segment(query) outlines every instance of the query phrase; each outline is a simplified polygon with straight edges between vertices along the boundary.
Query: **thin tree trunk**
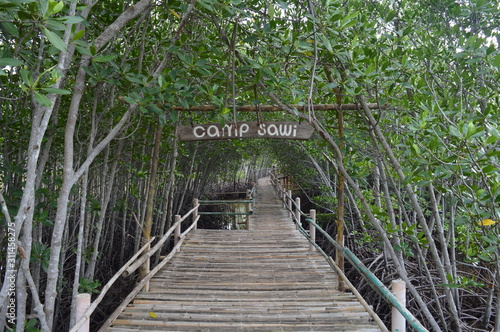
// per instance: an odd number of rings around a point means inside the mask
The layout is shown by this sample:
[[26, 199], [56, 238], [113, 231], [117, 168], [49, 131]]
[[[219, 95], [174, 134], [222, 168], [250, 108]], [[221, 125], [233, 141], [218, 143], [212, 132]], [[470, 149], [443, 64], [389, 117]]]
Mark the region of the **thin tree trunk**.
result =
[[[343, 174], [339, 171], [337, 175], [338, 183], [338, 195], [337, 199], [338, 203], [337, 212], [337, 234], [336, 239], [340, 246], [344, 248], [344, 228], [345, 224], [344, 217], [344, 199], [345, 183]], [[337, 93], [338, 99], [337, 105], [339, 106], [337, 112], [338, 134], [340, 155], [338, 157], [343, 163], [343, 157], [344, 135], [343, 131], [344, 125], [343, 116], [343, 112], [340, 106], [341, 104], [341, 100], [340, 93]], [[345, 271], [344, 264], [344, 257], [338, 249], [336, 252], [336, 261], [337, 265], [341, 271]], [[338, 284], [339, 284], [338, 288], [340, 291], [344, 291], [346, 286], [343, 280], [339, 277]]]
[[[423, 230], [428, 241], [429, 247], [437, 268], [442, 283], [447, 283], [446, 272], [441, 260], [440, 255], [433, 238], [432, 233], [428, 226], [423, 213], [411, 184], [404, 185], [404, 187], [410, 199], [411, 204], [417, 214], [418, 221]], [[378, 121], [374, 118], [363, 97], [359, 95], [357, 98], [371, 127], [386, 153], [394, 169], [397, 173], [401, 181], [404, 181], [405, 177], [400, 164], [386, 140], [379, 126]], [[451, 314], [452, 330], [457, 332], [461, 331], [461, 326], [457, 311], [456, 305], [449, 288], [445, 288], [445, 292], [449, 310]]]
[[[70, 317], [70, 328], [76, 323], [76, 302], [80, 284], [80, 277], [85, 269], [85, 261], [82, 262], [83, 248], [87, 246], [90, 230], [90, 218], [87, 218], [87, 213], [86, 208], [89, 177], [89, 171], [88, 169], [84, 172], [81, 190], [80, 212], [77, 240], [76, 262], [72, 293], [72, 302]], [[91, 122], [91, 129], [89, 135], [89, 142], [87, 148], [87, 157], [90, 155], [94, 146], [95, 140], [97, 133], [97, 112], [98, 98], [95, 98], [92, 109]], [[89, 220], [88, 224], [85, 220]]]
[[[74, 149], [73, 145], [76, 122], [80, 104], [86, 85], [86, 73], [84, 68], [87, 67], [90, 60], [90, 56], [83, 56], [75, 81], [71, 103], [69, 109], [65, 132], [64, 149], [63, 181], [57, 204], [57, 211], [52, 235], [51, 252], [48, 270], [47, 283], [45, 291], [46, 300], [44, 309], [47, 317], [49, 328], [53, 326], [55, 302], [57, 291], [57, 279], [59, 274], [60, 254], [62, 246], [62, 239], [66, 221], [70, 191], [79, 178], [88, 168], [95, 158], [104, 148], [118, 133], [127, 121], [137, 105], [131, 105], [117, 124], [100, 144], [98, 144], [91, 154], [76, 172], [73, 167]], [[100, 36], [95, 39], [94, 43], [96, 51], [101, 50], [103, 46], [113, 39], [128, 22], [136, 17], [149, 8], [150, 4], [150, 0], [141, 0], [121, 14]], [[69, 42], [69, 36], [70, 30], [68, 30], [67, 42]]]
[[[32, 233], [31, 227], [35, 208], [35, 194], [36, 188], [37, 166], [39, 160], [40, 150], [44, 137], [56, 103], [55, 102], [60, 96], [56, 94], [50, 94], [47, 96], [51, 103], [51, 106], [43, 107], [36, 102], [33, 111], [33, 115], [31, 123], [31, 131], [28, 146], [24, 187], [23, 193], [17, 214], [14, 218], [15, 226], [14, 241], [16, 253], [18, 251], [17, 244], [22, 231]], [[16, 291], [20, 298], [21, 302], [17, 301], [17, 322], [20, 329], [24, 330], [25, 310], [25, 304], [26, 291], [24, 285]], [[60, 73], [65, 73], [68, 67], [74, 48], [68, 47], [67, 51], [61, 52], [59, 58], [57, 67]], [[5, 309], [10, 284], [8, 279], [12, 271], [7, 267], [2, 287], [0, 291], [0, 306]], [[25, 254], [23, 260], [27, 260], [22, 267], [29, 266], [29, 259], [31, 255], [32, 235], [25, 235], [24, 239], [21, 243], [21, 249]], [[64, 33], [63, 42], [68, 45], [71, 32], [71, 25], [68, 25]], [[76, 8], [76, 2], [70, 6], [69, 15], [74, 15]], [[60, 78], [52, 87], [57, 88], [61, 87], [62, 81]], [[3, 318], [0, 323], [0, 329], [3, 329]], [[22, 227], [27, 223], [27, 227]], [[25, 277], [21, 276], [22, 281]]]
[[83, 176], [81, 188], [80, 199], [80, 215], [79, 219], [78, 228], [76, 258], [75, 271], [72, 292], [71, 308], [70, 319], [70, 329], [76, 322], [76, 302], [77, 296], [79, 292], [80, 278], [80, 273], [82, 270], [84, 263], [82, 261], [84, 230], [86, 211], [87, 194], [88, 186], [88, 169]]
[[[151, 163], [151, 167], [146, 205], [146, 212], [145, 223], [142, 232], [142, 240], [144, 245], [150, 240], [153, 221], [154, 200], [156, 192], [156, 180], [158, 167], [161, 139], [163, 130], [163, 126], [158, 118], [158, 120], [154, 142], [154, 147], [152, 153]], [[143, 279], [149, 272], [150, 266], [150, 260], [148, 259], [141, 267], [139, 271], [139, 280]], [[149, 251], [149, 248], [145, 249]]]
[[162, 232], [166, 232], [171, 226], [173, 217], [173, 208], [174, 194], [175, 182], [176, 178], [175, 177], [175, 172], [177, 167], [178, 151], [177, 137], [174, 137], [173, 142], [173, 151], [171, 159], [169, 180], [167, 185], [168, 191], [168, 197], [167, 195], [164, 202], [165, 220], [162, 220], [162, 224], [164, 224]]
[[105, 150], [105, 153], [103, 165], [103, 169], [100, 177], [101, 181], [101, 196], [99, 216], [97, 222], [95, 234], [93, 234], [94, 240], [92, 246], [93, 250], [85, 275], [85, 279], [93, 280], [99, 252], [99, 244], [100, 244], [103, 226], [106, 216], [107, 209], [110, 199], [113, 188], [115, 170], [113, 169], [108, 173], [108, 167], [110, 150], [110, 146], [108, 145]]
[[130, 188], [130, 182], [126, 181], [124, 185], [125, 194], [124, 201], [122, 218], [121, 223], [122, 230], [121, 233], [121, 244], [122, 244], [120, 248], [120, 266], [121, 266], [125, 263], [124, 259], [125, 255], [125, 249], [127, 246], [127, 238], [126, 240], [127, 235], [128, 213], [129, 195], [130, 191], [129, 186]]
[[191, 175], [193, 171], [195, 162], [196, 160], [198, 148], [198, 142], [195, 146], [195, 149], [193, 153], [190, 161], [190, 165], [188, 173], [189, 177], [188, 178], [184, 183], [184, 186], [182, 190], [181, 188], [181, 197], [178, 204], [178, 208], [176, 214], [179, 215], [182, 207], [184, 206], [184, 203], [185, 195], [188, 190], [189, 184], [190, 184], [192, 180]]

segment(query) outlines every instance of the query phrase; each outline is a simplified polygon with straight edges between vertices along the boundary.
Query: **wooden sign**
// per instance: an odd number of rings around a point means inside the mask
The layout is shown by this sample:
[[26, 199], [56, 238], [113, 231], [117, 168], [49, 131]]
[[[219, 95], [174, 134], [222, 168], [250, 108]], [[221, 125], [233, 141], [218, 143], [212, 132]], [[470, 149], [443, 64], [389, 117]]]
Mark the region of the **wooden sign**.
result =
[[263, 138], [270, 139], [285, 139], [308, 140], [312, 134], [314, 130], [307, 122], [265, 122], [259, 123], [254, 121], [252, 122], [242, 122], [222, 124], [218, 123], [201, 124], [197, 125], [180, 127], [178, 130], [179, 138], [182, 141], [222, 140], [229, 139]]

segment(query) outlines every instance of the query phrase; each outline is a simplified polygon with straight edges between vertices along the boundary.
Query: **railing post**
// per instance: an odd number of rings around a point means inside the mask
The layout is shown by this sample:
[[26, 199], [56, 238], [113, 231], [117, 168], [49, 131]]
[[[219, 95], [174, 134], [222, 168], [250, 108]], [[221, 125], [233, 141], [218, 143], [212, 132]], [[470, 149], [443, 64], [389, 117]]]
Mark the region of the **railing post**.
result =
[[[311, 241], [312, 242], [309, 246], [310, 251], [314, 251], [316, 249], [314, 245], [312, 243], [316, 243], [315, 242], [316, 227], [311, 223], [309, 223], [309, 233]], [[310, 218], [312, 219], [315, 224], [316, 222], [316, 211], [315, 209], [311, 209], [309, 215], [310, 213]]]
[[291, 217], [292, 215], [292, 191], [290, 190], [288, 190], [288, 194], [287, 198], [288, 204], [288, 216]]
[[197, 207], [196, 208], [193, 212], [192, 217], [193, 215], [193, 223], [195, 223], [195, 225], [193, 229], [194, 230], [196, 231], [197, 229], [197, 222], [196, 220], [198, 216], [198, 212], [199, 206], [198, 208], [199, 202], [200, 201], [196, 198], [194, 198], [193, 201], [193, 207]]
[[297, 221], [296, 222], [296, 228], [298, 231], [299, 227], [299, 223], [301, 222], [301, 212], [300, 208], [301, 202], [300, 197], [296, 197], [295, 202], [296, 202], [296, 206], [295, 215]]
[[286, 190], [284, 186], [282, 186], [282, 198], [283, 208], [287, 209], [287, 195]]
[[[403, 280], [400, 279], [392, 281], [392, 292], [402, 307], [406, 307], [406, 284]], [[392, 308], [391, 327], [392, 332], [406, 332], [406, 320], [402, 314], [393, 306]]]
[[[181, 223], [180, 223], [176, 226], [174, 234], [174, 245], [175, 245], [179, 242], [181, 234]], [[175, 215], [174, 223], [177, 223], [181, 218], [181, 216], [179, 215]]]
[[[86, 311], [90, 306], [91, 299], [91, 295], [87, 293], [82, 293], [77, 295], [76, 304], [77, 308], [76, 309], [76, 320], [74, 321], [79, 322], [84, 316]], [[85, 323], [76, 331], [78, 332], [89, 332], [90, 328], [90, 319], [87, 319]]]
[[[245, 214], [246, 230], [248, 230], [250, 229], [250, 215], [247, 213], [250, 213], [251, 209], [251, 203], [246, 203], [245, 206], [245, 210], [247, 214], [246, 216]], [[248, 200], [250, 196], [250, 192], [248, 189], [247, 191], [247, 198]]]

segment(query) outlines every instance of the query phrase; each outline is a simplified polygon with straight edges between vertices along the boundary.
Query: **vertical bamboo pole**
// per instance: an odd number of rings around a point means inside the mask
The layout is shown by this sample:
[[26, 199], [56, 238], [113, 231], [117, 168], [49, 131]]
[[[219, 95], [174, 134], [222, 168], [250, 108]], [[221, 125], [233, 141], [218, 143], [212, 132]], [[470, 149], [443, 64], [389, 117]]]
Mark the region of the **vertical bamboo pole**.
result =
[[[84, 317], [86, 311], [90, 306], [91, 299], [91, 295], [87, 293], [82, 293], [77, 295], [76, 302], [76, 319], [75, 321], [77, 322], [82, 318]], [[78, 332], [89, 332], [90, 330], [90, 321], [88, 318], [85, 323], [78, 329]]]
[[288, 194], [287, 198], [288, 204], [288, 217], [291, 217], [292, 215], [292, 191], [290, 190], [288, 190]]
[[192, 217], [193, 215], [193, 223], [195, 223], [195, 225], [193, 229], [196, 231], [197, 229], [197, 222], [196, 220], [198, 216], [198, 209], [199, 209], [197, 206], [199, 205], [199, 201], [198, 198], [194, 198], [193, 201], [193, 207], [196, 207], [197, 207], [194, 211], [193, 212]]
[[300, 209], [301, 201], [299, 197], [296, 197], [295, 202], [296, 202], [296, 206], [295, 215], [297, 221], [296, 224], [296, 228], [298, 231], [299, 227], [298, 226], [301, 221], [301, 211]]
[[[338, 174], [338, 198], [337, 221], [337, 234], [336, 239], [340, 246], [344, 248], [344, 185], [344, 177], [339, 167]], [[342, 152], [343, 146], [343, 112], [341, 107], [338, 107], [338, 127], [339, 147]], [[337, 250], [336, 255], [336, 260], [337, 264], [342, 271], [344, 271], [344, 258], [342, 254]], [[343, 279], [339, 278], [338, 282], [340, 291], [344, 291], [346, 287]], [[337, 98], [337, 102], [340, 104], [342, 102], [338, 94]], [[340, 163], [343, 163], [343, 156], [340, 156]]]
[[[158, 122], [155, 134], [155, 139], [151, 161], [150, 174], [147, 194], [146, 203], [146, 212], [145, 217], [144, 226], [142, 230], [142, 243], [143, 245], [148, 242], [151, 237], [151, 233], [152, 229], [153, 221], [154, 199], [156, 194], [156, 182], [159, 158], [160, 149], [163, 127], [159, 119]], [[150, 258], [141, 267], [139, 273], [139, 279], [143, 279], [150, 271]], [[147, 283], [147, 288], [149, 285]]]
[[[315, 243], [316, 233], [316, 227], [311, 223], [309, 223], [309, 233], [311, 241], [309, 248], [310, 251], [314, 251], [316, 249], [315, 247], [312, 243], [314, 243]], [[316, 211], [315, 209], [311, 209], [309, 215], [310, 213], [310, 218], [312, 219], [315, 224], [316, 222]]]
[[[250, 219], [250, 215], [247, 213], [250, 213], [251, 209], [251, 203], [247, 203], [245, 204], [246, 210], [245, 208], [247, 215], [245, 215], [246, 226], [246, 230], [248, 230], [250, 229], [250, 225], [249, 221]], [[247, 189], [247, 195], [246, 193], [247, 200], [250, 200], [251, 194], [250, 196], [250, 191], [251, 190]]]
[[[406, 284], [403, 280], [400, 279], [392, 281], [392, 292], [402, 307], [406, 307]], [[391, 328], [392, 332], [406, 332], [406, 320], [400, 312], [394, 307], [392, 307]]]
[[[174, 233], [174, 245], [175, 245], [179, 242], [181, 234], [181, 223], [179, 223], [176, 227]], [[177, 223], [181, 218], [181, 216], [179, 215], [175, 215], [174, 223]]]

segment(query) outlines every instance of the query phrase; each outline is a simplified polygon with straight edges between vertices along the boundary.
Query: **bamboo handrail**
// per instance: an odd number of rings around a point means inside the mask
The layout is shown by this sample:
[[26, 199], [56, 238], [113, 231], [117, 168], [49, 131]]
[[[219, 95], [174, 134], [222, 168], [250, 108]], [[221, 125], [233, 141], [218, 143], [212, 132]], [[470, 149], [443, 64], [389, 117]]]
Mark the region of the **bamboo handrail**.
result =
[[155, 254], [163, 245], [175, 230], [177, 226], [183, 222], [188, 217], [197, 209], [199, 208], [199, 204], [188, 212], [173, 225], [170, 228], [162, 237], [155, 246], [145, 253], [135, 262], [126, 269], [122, 274], [125, 278], [130, 275], [141, 266], [144, 262]]
[[100, 328], [97, 332], [104, 332], [119, 315], [123, 310], [137, 294], [156, 273], [171, 260], [182, 244], [183, 242], [183, 236], [180, 241], [176, 244], [170, 253], [143, 278], [129, 294], [121, 304], [105, 322]]
[[240, 204], [247, 203], [253, 203], [253, 199], [249, 200], [200, 200], [199, 203], [201, 205], [207, 205], [226, 204], [235, 204], [242, 203]]
[[[71, 328], [70, 332], [75, 332], [87, 322], [94, 311], [102, 300], [109, 289], [118, 278], [121, 275], [125, 277], [129, 276], [131, 274], [148, 259], [158, 251], [179, 225], [191, 215], [197, 211], [200, 205], [198, 203], [182, 217], [177, 220], [155, 245], [155, 246], [143, 254], [142, 254], [150, 245], [155, 239], [155, 237], [151, 238], [141, 249], [128, 260], [126, 264], [121, 267], [102, 289], [99, 296], [89, 307], [85, 312], [82, 318]], [[192, 224], [180, 237], [181, 241], [178, 242], [167, 257], [160, 262], [148, 275], [140, 281], [138, 285], [141, 285], [140, 290], [158, 270], [170, 260], [176, 252], [182, 243], [182, 239], [194, 228], [195, 228], [200, 217], [198, 214], [192, 223]], [[139, 258], [138, 258], [141, 254], [143, 255]]]
[[350, 281], [344, 273], [338, 266], [333, 258], [329, 256], [328, 259], [329, 264], [334, 268], [339, 275], [343, 279], [347, 286], [352, 292], [374, 320], [380, 328], [381, 328], [382, 332], [389, 332], [389, 331], [378, 315], [377, 315], [373, 309], [366, 301]]
[[[322, 233], [325, 237], [343, 256], [349, 260], [351, 264], [355, 267], [368, 282], [372, 288], [378, 292], [383, 298], [397, 309], [414, 329], [418, 332], [429, 332], [413, 315], [410, 311], [401, 305], [397, 299], [383, 283], [347, 248], [342, 246], [336, 241], [324, 230], [315, 222], [310, 218], [306, 217], [306, 221], [315, 228]], [[277, 189], [278, 193], [282, 193], [282, 195], [277, 195], [283, 200], [289, 200], [296, 209], [298, 207], [292, 197], [283, 189], [279, 180], [271, 173], [271, 181]], [[307, 232], [302, 226], [300, 222], [292, 212], [293, 223], [296, 223], [299, 230], [327, 259], [332, 257], [327, 255], [317, 244], [312, 242], [311, 238]], [[300, 215], [307, 216], [304, 212], [300, 211]], [[288, 209], [288, 204], [284, 204], [286, 209]]]
[[89, 321], [90, 316], [97, 307], [104, 297], [107, 292], [114, 283], [123, 272], [142, 252], [147, 249], [148, 246], [154, 241], [155, 237], [153, 237], [142, 247], [124, 264], [120, 270], [115, 273], [115, 274], [102, 289], [99, 295], [94, 302], [92, 302], [88, 309], [85, 312], [82, 318], [71, 328], [70, 332], [76, 332], [88, 319]]
[[199, 205], [210, 205], [233, 204], [246, 204], [246, 212], [221, 212], [215, 211], [209, 212], [205, 212], [201, 211], [197, 213], [200, 215], [214, 215], [237, 216], [246, 216], [246, 223], [237, 223], [240, 224], [246, 224], [247, 231], [250, 227], [249, 220], [249, 216], [253, 214], [252, 207], [254, 206], [255, 202], [256, 186], [255, 185], [250, 189], [246, 190], [246, 199], [242, 200], [198, 200]]

